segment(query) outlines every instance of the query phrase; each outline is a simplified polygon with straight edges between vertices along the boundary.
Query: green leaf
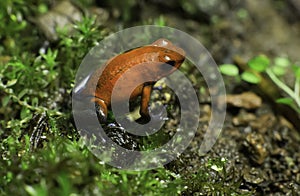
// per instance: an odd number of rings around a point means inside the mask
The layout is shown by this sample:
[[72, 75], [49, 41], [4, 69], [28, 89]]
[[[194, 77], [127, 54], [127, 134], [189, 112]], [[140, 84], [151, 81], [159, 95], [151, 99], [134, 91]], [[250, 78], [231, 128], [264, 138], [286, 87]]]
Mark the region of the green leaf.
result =
[[60, 186], [60, 195], [73, 195], [71, 194], [72, 192], [72, 186], [70, 180], [69, 180], [67, 175], [64, 173], [63, 173], [59, 175], [57, 181], [58, 179], [58, 182]]
[[249, 14], [247, 10], [242, 8], [237, 11], [237, 16], [241, 19], [247, 19], [249, 16]]
[[269, 58], [264, 55], [260, 55], [252, 59], [248, 62], [248, 66], [252, 69], [256, 71], [261, 72], [265, 71], [268, 66], [270, 65], [270, 61]]
[[275, 75], [280, 76], [284, 75], [286, 73], [286, 69], [283, 67], [279, 66], [275, 66], [271, 68], [272, 71]]
[[39, 101], [40, 100], [36, 97], [35, 97], [33, 98], [32, 98], [31, 102], [32, 106], [37, 107], [38, 107]]
[[9, 87], [15, 85], [17, 83], [18, 79], [11, 79], [13, 80], [9, 80], [6, 85], [6, 87]]
[[254, 84], [258, 84], [260, 82], [260, 78], [253, 74], [253, 73], [245, 71], [245, 72], [242, 73], [241, 77], [244, 81]]
[[294, 102], [292, 98], [280, 98], [276, 100], [276, 104], [277, 103], [289, 105], [293, 104], [293, 102]]
[[287, 67], [291, 64], [288, 58], [282, 57], [276, 57], [274, 60], [274, 65], [277, 66], [284, 68], [282, 67]]
[[30, 110], [28, 108], [24, 107], [21, 109], [21, 111], [20, 115], [21, 119], [22, 119], [26, 118], [29, 114], [30, 116]]
[[296, 78], [300, 78], [300, 66], [298, 65], [293, 65], [293, 69], [295, 73]]
[[1, 101], [2, 101], [2, 105], [3, 107], [7, 106], [7, 105], [9, 102], [11, 97], [9, 95], [4, 97], [3, 97]]
[[39, 13], [43, 14], [47, 12], [48, 10], [48, 8], [46, 4], [42, 3], [37, 7], [39, 8], [37, 8]]
[[295, 74], [297, 78], [300, 78], [300, 70], [299, 68], [296, 72], [296, 74]]
[[166, 24], [165, 18], [161, 15], [160, 14], [159, 18], [155, 19], [154, 24], [160, 26], [165, 26]]
[[219, 68], [222, 74], [230, 76], [237, 76], [239, 73], [239, 71], [236, 65], [230, 64], [223, 64], [222, 66], [221, 64]]
[[16, 96], [20, 99], [25, 95], [27, 94], [29, 90], [26, 88], [24, 89], [19, 93], [18, 92], [18, 96]]
[[47, 186], [44, 179], [41, 180], [43, 181], [39, 182], [41, 183], [34, 186], [26, 185], [25, 184], [25, 189], [27, 193], [31, 196], [47, 196], [48, 194]]

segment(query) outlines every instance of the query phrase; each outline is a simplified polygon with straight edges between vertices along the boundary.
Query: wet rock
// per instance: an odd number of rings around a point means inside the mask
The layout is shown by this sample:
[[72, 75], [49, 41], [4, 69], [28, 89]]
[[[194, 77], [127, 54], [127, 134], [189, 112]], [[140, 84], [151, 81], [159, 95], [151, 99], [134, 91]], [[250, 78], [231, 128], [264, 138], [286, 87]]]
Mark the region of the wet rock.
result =
[[234, 94], [236, 95], [231, 94], [226, 96], [226, 101], [229, 106], [232, 106], [240, 108], [250, 109], [254, 109], [259, 108], [262, 104], [262, 99], [254, 93], [252, 92], [245, 92], [241, 94]]
[[245, 169], [243, 176], [244, 180], [249, 183], [255, 184], [259, 184], [263, 182], [264, 181], [264, 177], [262, 173], [263, 172], [256, 168], [252, 168], [250, 169]]
[[256, 119], [256, 117], [253, 113], [249, 113], [244, 110], [241, 110], [238, 115], [238, 116], [233, 117], [232, 121], [233, 125], [238, 126], [247, 125], [252, 121]]
[[[55, 41], [58, 39], [57, 30], [60, 29], [64, 29], [62, 30], [69, 32], [67, 33], [72, 33], [74, 24], [77, 22], [82, 20], [84, 16], [83, 12], [84, 11], [74, 5], [69, 1], [64, 0], [60, 2], [56, 5], [48, 12], [38, 17], [35, 21], [37, 25], [49, 41]], [[107, 11], [101, 8], [99, 8], [93, 7], [86, 11], [86, 14], [92, 15], [96, 16], [96, 21], [99, 25], [99, 23], [103, 23], [108, 20], [109, 15]]]
[[275, 125], [277, 121], [275, 117], [272, 113], [265, 113], [267, 114], [263, 114], [254, 120], [255, 121], [249, 122], [249, 123], [251, 127], [255, 130], [256, 130], [261, 133], [265, 133], [266, 132], [270, 129]]
[[106, 23], [108, 21], [109, 17], [109, 12], [105, 9], [98, 7], [92, 7], [88, 10], [90, 15], [92, 15], [96, 16], [96, 20], [97, 24], [101, 24], [99, 25]]
[[287, 1], [296, 11], [295, 15], [296, 13], [299, 17], [300, 15], [300, 1], [298, 0], [289, 0]]
[[38, 26], [49, 40], [53, 41], [57, 40], [58, 36], [57, 35], [57, 29], [64, 29], [68, 32], [70, 32], [72, 28], [72, 25], [77, 21], [78, 21], [82, 20], [83, 16], [82, 12], [70, 2], [68, 1], [63, 1], [59, 3], [55, 6], [55, 7], [45, 14], [44, 14], [37, 18], [36, 22]]
[[249, 154], [250, 159], [254, 162], [258, 164], [262, 164], [265, 160], [268, 155], [268, 152], [266, 147], [266, 143], [262, 135], [258, 133], [248, 133], [243, 144]]
[[127, 149], [134, 150], [137, 148], [138, 144], [138, 143], [135, 137], [134, 138], [131, 134], [127, 133], [125, 129], [121, 129], [117, 127], [114, 127], [110, 126], [112, 127], [105, 127], [105, 131], [108, 137], [119, 146], [123, 146], [122, 147]]
[[228, 4], [221, 0], [212, 0], [210, 1], [194, 1], [194, 5], [200, 10], [208, 14], [212, 15], [218, 13], [218, 14], [223, 13], [226, 11], [228, 11]]

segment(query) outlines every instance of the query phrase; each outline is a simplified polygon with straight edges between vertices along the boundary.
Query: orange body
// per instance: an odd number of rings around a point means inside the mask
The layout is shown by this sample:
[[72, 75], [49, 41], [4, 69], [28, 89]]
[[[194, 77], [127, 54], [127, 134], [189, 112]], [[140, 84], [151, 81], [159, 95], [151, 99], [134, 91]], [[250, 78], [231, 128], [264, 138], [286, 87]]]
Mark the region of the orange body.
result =
[[[152, 88], [156, 81], [178, 69], [185, 59], [184, 52], [182, 49], [174, 45], [169, 41], [165, 39], [159, 39], [150, 45], [144, 46], [127, 52], [114, 57], [108, 61], [102, 69], [98, 69], [91, 75], [82, 91], [83, 95], [92, 96], [92, 100], [96, 103], [102, 121], [106, 120], [108, 106], [110, 108], [112, 93], [118, 80], [123, 76], [123, 81], [117, 88], [117, 95], [114, 100], [118, 103], [124, 103], [129, 96], [131, 101], [141, 95], [141, 102], [140, 113], [141, 117], [149, 120], [150, 118], [148, 110], [148, 106], [150, 99]], [[151, 81], [136, 85], [137, 81], [146, 78], [151, 78]], [[135, 70], [135, 66], [143, 64], [145, 66], [137, 67]], [[133, 85], [135, 85], [133, 92], [132, 89]], [[165, 64], [172, 65], [166, 67]]]

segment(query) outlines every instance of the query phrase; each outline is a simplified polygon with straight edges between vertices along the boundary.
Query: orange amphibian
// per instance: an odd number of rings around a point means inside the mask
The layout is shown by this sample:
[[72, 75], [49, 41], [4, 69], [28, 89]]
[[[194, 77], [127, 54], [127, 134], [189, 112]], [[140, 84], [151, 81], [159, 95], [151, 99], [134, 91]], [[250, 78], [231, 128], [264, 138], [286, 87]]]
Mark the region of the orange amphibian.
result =
[[[150, 120], [150, 117], [148, 109], [152, 88], [156, 81], [170, 74], [180, 67], [185, 59], [185, 54], [183, 50], [176, 46], [166, 39], [160, 39], [149, 45], [131, 50], [125, 53], [116, 56], [106, 62], [104, 66], [96, 71], [85, 80], [86, 81], [85, 85], [77, 85], [81, 86], [79, 90], [75, 88], [75, 93], [80, 91], [81, 95], [92, 97], [91, 101], [95, 102], [102, 122], [106, 120], [108, 108], [111, 106], [111, 98], [114, 86], [121, 76], [131, 69], [138, 65], [143, 64], [147, 66], [146, 68], [136, 70], [127, 74], [122, 84], [118, 88], [118, 92], [115, 100], [118, 103], [124, 103], [126, 98], [130, 97], [130, 100], [134, 100], [139, 96], [141, 96], [140, 110], [140, 114], [143, 119]], [[156, 79], [140, 84], [131, 92], [132, 86], [136, 84], [137, 79], [149, 77], [148, 76]], [[165, 64], [172, 65], [166, 68]]]

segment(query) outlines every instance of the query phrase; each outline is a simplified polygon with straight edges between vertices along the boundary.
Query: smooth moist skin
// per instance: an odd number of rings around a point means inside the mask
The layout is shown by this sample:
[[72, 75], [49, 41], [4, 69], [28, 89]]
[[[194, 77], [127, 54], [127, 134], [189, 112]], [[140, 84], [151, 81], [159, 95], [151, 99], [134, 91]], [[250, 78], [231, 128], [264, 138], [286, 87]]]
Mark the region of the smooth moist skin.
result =
[[[131, 50], [125, 53], [116, 56], [109, 60], [85, 80], [85, 85], [80, 86], [81, 89], [77, 90], [81, 95], [92, 97], [91, 101], [95, 102], [101, 122], [106, 122], [107, 111], [111, 104], [111, 99], [113, 90], [117, 81], [118, 81], [122, 76], [125, 82], [118, 86], [118, 94], [114, 99], [119, 105], [127, 101], [130, 96], [130, 100], [134, 100], [141, 95], [140, 112], [141, 118], [148, 122], [150, 118], [148, 107], [153, 86], [158, 80], [170, 74], [180, 67], [185, 59], [185, 54], [182, 49], [174, 45], [168, 39], [160, 39], [149, 45]], [[137, 87], [135, 82], [140, 79], [144, 79], [146, 78], [151, 78], [152, 80], [138, 85]], [[139, 69], [134, 67], [142, 64], [144, 65]], [[132, 89], [133, 85], [135, 84], [133, 92]], [[170, 66], [165, 66], [167, 64]]]

